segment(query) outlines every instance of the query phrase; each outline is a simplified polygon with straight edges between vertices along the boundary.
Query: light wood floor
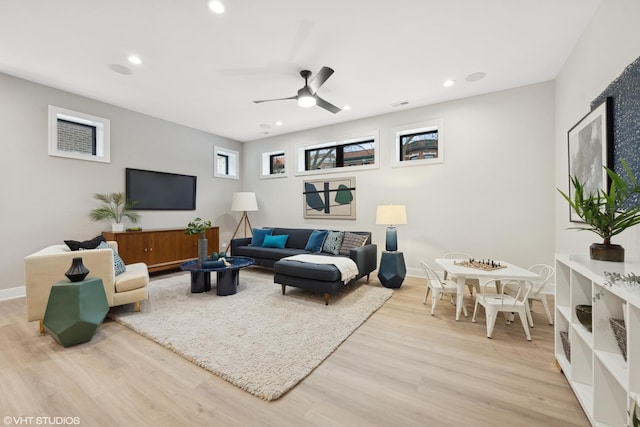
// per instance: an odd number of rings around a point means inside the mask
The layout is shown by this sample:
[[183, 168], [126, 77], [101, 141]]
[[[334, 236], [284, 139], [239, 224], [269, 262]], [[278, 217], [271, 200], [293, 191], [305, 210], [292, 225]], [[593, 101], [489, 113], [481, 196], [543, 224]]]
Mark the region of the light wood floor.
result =
[[[278, 400], [266, 403], [185, 360], [176, 354], [112, 321], [106, 320], [89, 343], [65, 349], [54, 342], [50, 335], [39, 335], [37, 322], [26, 322], [25, 299], [0, 302], [0, 417], [79, 417], [82, 426], [389, 426], [589, 426], [588, 422], [562, 373], [557, 370], [553, 356], [553, 327], [547, 324], [540, 305], [534, 306], [533, 342], [526, 342], [520, 323], [508, 325], [499, 317], [492, 340], [485, 337], [484, 314], [480, 315], [477, 324], [471, 323], [472, 298], [465, 296], [470, 317], [455, 323], [454, 308], [447, 300], [441, 300], [435, 316], [429, 316], [430, 306], [422, 304], [424, 285], [421, 279], [408, 278], [401, 288], [324, 362], [295, 388]], [[380, 286], [373, 278], [369, 285]]]

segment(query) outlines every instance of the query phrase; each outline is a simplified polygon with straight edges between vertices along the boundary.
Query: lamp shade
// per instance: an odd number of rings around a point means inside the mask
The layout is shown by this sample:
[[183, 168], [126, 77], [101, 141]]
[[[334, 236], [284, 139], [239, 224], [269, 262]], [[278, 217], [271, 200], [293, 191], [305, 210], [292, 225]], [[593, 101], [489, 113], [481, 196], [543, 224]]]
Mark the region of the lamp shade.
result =
[[258, 211], [258, 208], [255, 193], [253, 192], [234, 192], [233, 194], [231, 211]]
[[407, 224], [406, 207], [405, 205], [378, 205], [376, 215], [376, 224], [398, 225], [403, 224]]

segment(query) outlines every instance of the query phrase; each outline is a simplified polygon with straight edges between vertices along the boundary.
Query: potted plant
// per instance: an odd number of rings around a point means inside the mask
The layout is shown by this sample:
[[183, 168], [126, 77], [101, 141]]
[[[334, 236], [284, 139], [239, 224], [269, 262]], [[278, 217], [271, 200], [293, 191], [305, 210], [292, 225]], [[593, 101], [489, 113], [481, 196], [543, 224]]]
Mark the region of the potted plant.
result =
[[212, 221], [205, 221], [198, 217], [192, 221], [188, 223], [187, 227], [184, 232], [185, 234], [190, 235], [200, 235], [200, 239], [198, 241], [198, 259], [201, 264], [207, 257], [207, 250], [208, 242], [205, 237], [205, 233], [212, 227]]
[[89, 214], [90, 219], [94, 221], [112, 221], [112, 231], [124, 231], [124, 225], [121, 221], [126, 218], [133, 223], [137, 222], [140, 215], [132, 210], [137, 201], [127, 201], [124, 193], [108, 193], [104, 194], [95, 194], [93, 197], [103, 203], [99, 208], [91, 210]]
[[585, 230], [591, 231], [603, 238], [603, 243], [595, 243], [590, 246], [590, 258], [598, 260], [624, 262], [624, 248], [619, 245], [611, 244], [611, 238], [628, 228], [640, 223], [640, 206], [626, 206], [628, 201], [633, 195], [640, 194], [640, 186], [626, 162], [622, 160], [621, 162], [626, 174], [626, 181], [612, 170], [603, 166], [607, 173], [611, 183], [608, 192], [601, 190], [593, 193], [585, 194], [584, 186], [576, 176], [571, 177], [571, 182], [575, 190], [573, 199], [559, 189], [558, 190], [567, 201], [579, 217], [586, 223], [582, 226], [570, 227], [570, 229]]

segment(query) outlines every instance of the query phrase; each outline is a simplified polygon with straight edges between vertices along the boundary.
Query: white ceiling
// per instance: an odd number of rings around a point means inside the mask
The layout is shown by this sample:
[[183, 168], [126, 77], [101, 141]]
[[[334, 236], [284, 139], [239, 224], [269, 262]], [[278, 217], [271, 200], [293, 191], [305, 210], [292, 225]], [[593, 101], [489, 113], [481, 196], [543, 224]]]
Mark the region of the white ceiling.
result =
[[[247, 141], [554, 79], [601, 0], [340, 0], [225, 0], [226, 13], [216, 16], [206, 6], [206, 0], [0, 0], [0, 72], [23, 78], [240, 141]], [[294, 96], [304, 83], [298, 72], [304, 68], [316, 72], [325, 65], [336, 71], [317, 93], [336, 106], [350, 105], [352, 109], [334, 115], [318, 107], [303, 109], [294, 100], [255, 104], [253, 100]], [[471, 83], [464, 79], [474, 72], [487, 72], [487, 78]], [[139, 67], [126, 61], [129, 54], [138, 54], [144, 62]], [[115, 64], [132, 70], [128, 76], [113, 71], [110, 67]], [[442, 87], [446, 78], [456, 80], [454, 87]], [[410, 104], [395, 108], [391, 105], [406, 100]]]

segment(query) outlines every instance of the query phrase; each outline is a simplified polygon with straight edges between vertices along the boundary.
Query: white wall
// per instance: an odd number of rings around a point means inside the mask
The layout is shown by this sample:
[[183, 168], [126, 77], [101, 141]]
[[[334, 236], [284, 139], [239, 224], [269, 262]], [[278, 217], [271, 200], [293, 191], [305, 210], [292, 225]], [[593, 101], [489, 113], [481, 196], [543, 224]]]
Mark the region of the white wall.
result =
[[[555, 82], [556, 127], [555, 131], [556, 147], [556, 186], [566, 192], [568, 187], [567, 131], [589, 111], [591, 101], [595, 98], [631, 63], [640, 55], [640, 36], [637, 19], [640, 14], [640, 3], [636, 0], [603, 1], [599, 8], [563, 67]], [[557, 193], [556, 198], [556, 252], [561, 253], [573, 253], [588, 254], [590, 244], [602, 241], [596, 234], [586, 231], [566, 230], [570, 226], [568, 204]], [[634, 227], [613, 238], [613, 242], [624, 246], [627, 260], [638, 260], [640, 253], [640, 227]]]
[[[92, 197], [94, 193], [125, 192], [125, 168], [130, 167], [198, 176], [197, 211], [141, 211], [139, 226], [146, 229], [183, 227], [196, 216], [213, 220], [221, 229], [221, 244], [229, 238], [238, 219], [230, 215], [231, 193], [241, 189], [241, 181], [213, 178], [213, 145], [220, 145], [242, 152], [242, 145], [234, 141], [34, 83], [0, 74], [0, 137], [2, 153], [0, 157], [0, 181], [2, 185], [0, 216], [0, 232], [4, 241], [0, 250], [0, 290], [24, 285], [23, 257], [50, 244], [62, 244], [65, 239], [84, 240], [95, 236], [109, 228], [108, 224], [90, 222], [88, 212], [98, 204]], [[47, 156], [47, 109], [49, 104], [110, 119], [111, 123], [111, 164]]]
[[[385, 226], [375, 224], [375, 211], [378, 204], [407, 204], [408, 225], [398, 226], [399, 249], [403, 251], [410, 274], [418, 274], [418, 260], [431, 261], [448, 251], [466, 251], [478, 258], [503, 259], [525, 266], [535, 263], [552, 263], [554, 251], [554, 125], [553, 82], [547, 82], [505, 91], [373, 117], [342, 124], [246, 143], [244, 161], [243, 190], [256, 192], [260, 211], [249, 214], [254, 227], [281, 226], [360, 230], [370, 230], [380, 250], [384, 248]], [[295, 175], [293, 169], [296, 144], [326, 142], [348, 136], [366, 135], [372, 129], [380, 132], [380, 169], [355, 172], [347, 170], [338, 174], [321, 176], [356, 176], [357, 219], [353, 221], [343, 220], [304, 220], [302, 212], [302, 188], [305, 177]], [[391, 167], [392, 128], [399, 125], [440, 118], [444, 119], [445, 155], [443, 164], [397, 168]], [[261, 153], [282, 149], [287, 151], [288, 178], [259, 179]]]

